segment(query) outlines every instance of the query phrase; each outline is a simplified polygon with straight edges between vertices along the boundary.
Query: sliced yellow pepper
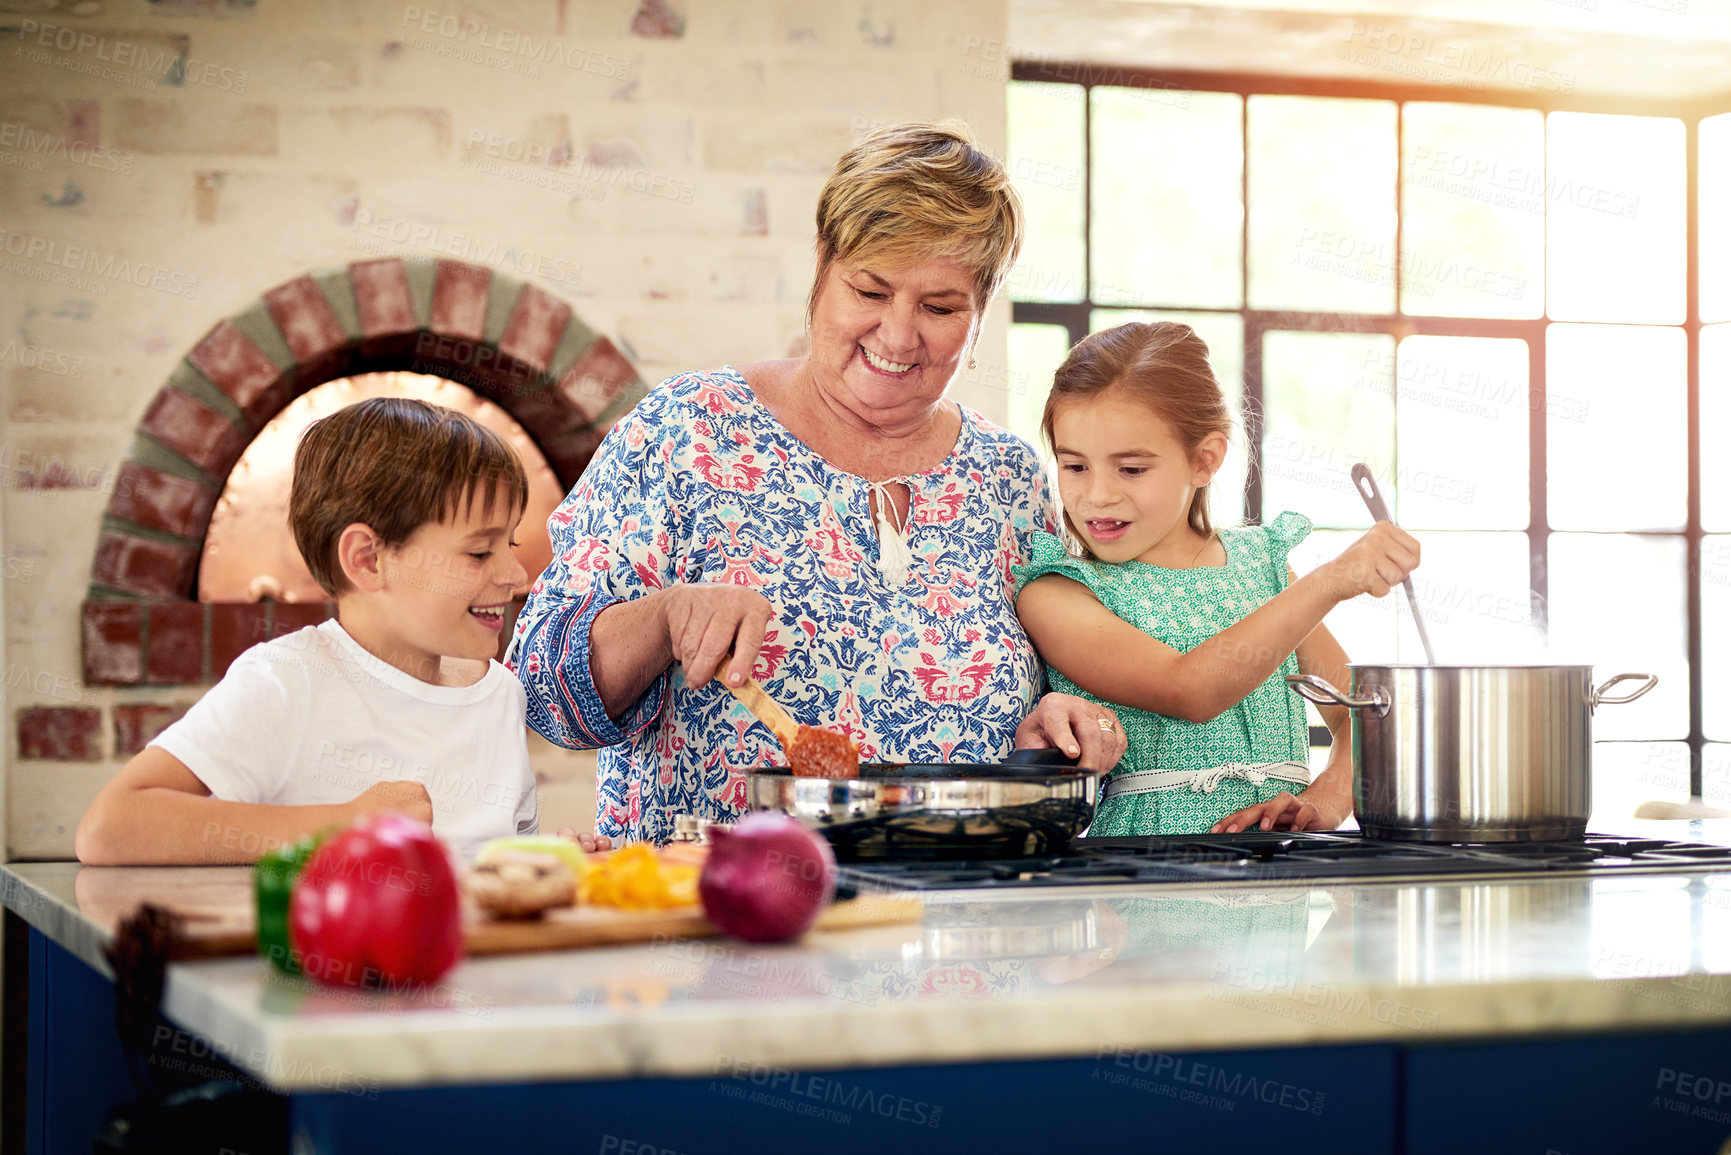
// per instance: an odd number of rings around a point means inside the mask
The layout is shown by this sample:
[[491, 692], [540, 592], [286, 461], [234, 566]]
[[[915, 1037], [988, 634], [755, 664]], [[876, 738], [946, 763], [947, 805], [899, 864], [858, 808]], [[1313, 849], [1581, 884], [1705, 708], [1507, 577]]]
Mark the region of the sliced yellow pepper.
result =
[[590, 857], [586, 871], [579, 880], [579, 898], [582, 903], [634, 910], [663, 909], [696, 904], [699, 869], [695, 866], [662, 862], [652, 848], [642, 843], [635, 843], [609, 854]]

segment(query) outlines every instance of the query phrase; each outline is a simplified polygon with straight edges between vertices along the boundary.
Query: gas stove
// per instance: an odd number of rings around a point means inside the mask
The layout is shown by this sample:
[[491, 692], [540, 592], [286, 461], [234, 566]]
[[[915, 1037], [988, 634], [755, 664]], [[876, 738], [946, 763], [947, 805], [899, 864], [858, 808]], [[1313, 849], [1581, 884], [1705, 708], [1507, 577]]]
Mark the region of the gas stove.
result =
[[1561, 875], [1647, 873], [1718, 869], [1731, 872], [1731, 846], [1590, 834], [1580, 841], [1485, 844], [1419, 844], [1373, 840], [1354, 833], [1251, 832], [1234, 835], [1190, 835], [1080, 838], [1062, 855], [1006, 859], [850, 862], [841, 872], [856, 887], [931, 890], [1178, 884], [1256, 884], [1355, 882], [1463, 876], [1552, 877]]

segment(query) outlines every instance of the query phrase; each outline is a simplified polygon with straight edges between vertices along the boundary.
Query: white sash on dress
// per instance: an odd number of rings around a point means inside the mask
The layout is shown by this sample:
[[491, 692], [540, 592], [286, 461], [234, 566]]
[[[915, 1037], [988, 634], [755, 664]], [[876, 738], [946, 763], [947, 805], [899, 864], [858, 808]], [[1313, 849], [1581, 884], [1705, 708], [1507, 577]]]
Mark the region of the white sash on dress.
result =
[[1194, 793], [1211, 794], [1224, 779], [1240, 779], [1259, 786], [1271, 778], [1306, 788], [1310, 783], [1309, 768], [1303, 763], [1292, 761], [1257, 763], [1232, 762], [1195, 771], [1154, 769], [1108, 778], [1102, 787], [1100, 800], [1126, 794], [1133, 794], [1187, 787]]

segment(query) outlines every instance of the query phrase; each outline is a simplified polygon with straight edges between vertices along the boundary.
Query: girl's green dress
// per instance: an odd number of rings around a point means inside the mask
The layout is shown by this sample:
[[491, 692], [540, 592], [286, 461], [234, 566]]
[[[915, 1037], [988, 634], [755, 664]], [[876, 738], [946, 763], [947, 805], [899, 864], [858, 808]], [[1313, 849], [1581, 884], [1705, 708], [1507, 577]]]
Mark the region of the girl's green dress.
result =
[[[1117, 616], [1177, 650], [1187, 652], [1238, 622], [1288, 586], [1288, 552], [1308, 535], [1312, 524], [1302, 515], [1286, 511], [1268, 525], [1219, 531], [1228, 558], [1225, 566], [1173, 569], [1135, 561], [1114, 564], [1069, 556], [1060, 538], [1042, 532], [1034, 536], [1030, 562], [1014, 568], [1018, 592], [1034, 579], [1051, 572], [1083, 583]], [[1307, 762], [1308, 726], [1303, 701], [1286, 686], [1284, 677], [1298, 672], [1296, 657], [1290, 654], [1272, 675], [1238, 703], [1207, 723], [1196, 723], [1114, 704], [1081, 690], [1055, 669], [1046, 668], [1052, 688], [1110, 706], [1121, 720], [1128, 740], [1128, 751], [1110, 778], [1151, 770], [1198, 772], [1233, 763]], [[1105, 787], [1088, 834], [1095, 836], [1205, 832], [1224, 815], [1300, 787], [1273, 777], [1260, 784], [1230, 774], [1216, 782], [1203, 775], [1191, 786], [1105, 797]]]

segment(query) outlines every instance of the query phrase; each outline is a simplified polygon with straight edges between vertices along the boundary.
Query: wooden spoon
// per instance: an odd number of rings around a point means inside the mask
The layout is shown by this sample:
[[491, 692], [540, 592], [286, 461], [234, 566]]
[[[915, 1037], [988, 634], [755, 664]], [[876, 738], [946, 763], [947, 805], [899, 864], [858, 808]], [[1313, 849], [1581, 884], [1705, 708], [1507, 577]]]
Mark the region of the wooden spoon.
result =
[[741, 686], [733, 686], [720, 677], [727, 663], [725, 658], [716, 676], [731, 693], [771, 730], [788, 754], [790, 768], [795, 776], [835, 778], [853, 778], [858, 776], [859, 757], [857, 747], [846, 735], [834, 730], [799, 724], [749, 675]]
[[778, 703], [771, 699], [756, 680], [748, 676], [742, 685], [734, 686], [723, 680], [723, 684], [749, 710], [772, 731], [785, 749], [791, 750], [798, 738], [799, 725]]

